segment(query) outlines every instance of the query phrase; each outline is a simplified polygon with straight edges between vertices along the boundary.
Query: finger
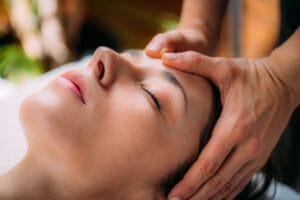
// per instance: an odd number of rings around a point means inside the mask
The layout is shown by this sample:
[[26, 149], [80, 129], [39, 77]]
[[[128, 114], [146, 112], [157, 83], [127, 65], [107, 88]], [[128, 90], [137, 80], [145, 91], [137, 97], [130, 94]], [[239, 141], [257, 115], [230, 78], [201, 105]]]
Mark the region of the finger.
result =
[[[239, 148], [234, 151], [231, 154], [226, 160], [217, 173], [213, 176], [197, 191], [196, 195], [194, 195], [193, 199], [207, 199], [217, 194], [224, 187], [230, 188], [231, 180], [232, 182], [232, 178], [244, 165], [249, 170], [245, 172], [251, 171], [249, 169], [250, 166], [246, 165], [248, 161], [247, 154], [245, 151], [244, 153], [242, 148]], [[252, 163], [250, 163], [251, 165], [252, 167]]]
[[210, 57], [196, 52], [190, 51], [186, 51], [188, 52], [176, 53], [164, 53], [162, 57], [163, 64], [167, 66], [175, 68], [179, 70], [199, 75], [203, 76], [211, 80], [216, 84], [218, 85], [219, 80], [220, 80], [225, 76], [224, 72], [227, 68], [228, 59], [217, 57]]
[[239, 193], [243, 191], [243, 190], [251, 180], [253, 176], [257, 170], [258, 169], [253, 169], [255, 170], [250, 171], [241, 181], [224, 199], [227, 200], [231, 200], [235, 198]]
[[254, 166], [252, 162], [250, 161], [249, 161], [236, 173], [230, 181], [231, 182], [226, 183], [220, 191], [210, 199], [213, 200], [217, 200], [222, 199], [228, 195], [233, 189], [237, 187], [237, 186], [248, 173], [254, 170]]
[[155, 36], [154, 37], [146, 47], [145, 50], [146, 54], [151, 57], [160, 58], [164, 52], [174, 52], [175, 48], [173, 42], [174, 42], [172, 37], [171, 34], [166, 33], [162, 33]]
[[[234, 147], [236, 143], [234, 139], [230, 138], [230, 135], [221, 133], [230, 133], [232, 129], [232, 124], [226, 120], [226, 116], [222, 115], [221, 116], [216, 125], [213, 132], [212, 137], [201, 153], [197, 161], [193, 164], [191, 168], [184, 177], [175, 187], [170, 193], [169, 197], [179, 197], [182, 199], [186, 199], [190, 197], [197, 191], [199, 187], [211, 177], [212, 177], [221, 165], [222, 163]], [[224, 128], [224, 124], [226, 124], [226, 128]]]

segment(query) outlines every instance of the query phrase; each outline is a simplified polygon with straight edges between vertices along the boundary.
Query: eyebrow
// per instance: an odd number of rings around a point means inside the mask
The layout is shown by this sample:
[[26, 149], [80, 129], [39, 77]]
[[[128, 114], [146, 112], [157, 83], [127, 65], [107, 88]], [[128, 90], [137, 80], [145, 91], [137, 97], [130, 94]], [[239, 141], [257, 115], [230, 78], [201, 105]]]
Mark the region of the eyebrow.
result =
[[[167, 81], [171, 83], [175, 86], [179, 88], [182, 93], [182, 94], [184, 98], [184, 107], [186, 113], [187, 111], [188, 101], [186, 93], [184, 87], [182, 85], [174, 75], [174, 74], [170, 72], [165, 70], [161, 70], [161, 73], [164, 78], [166, 78]], [[142, 51], [137, 49], [128, 49], [124, 51], [123, 52], [123, 53], [127, 53], [131, 55], [133, 57], [137, 58], [137, 59], [141, 57], [142, 55]]]
[[187, 112], [187, 108], [188, 102], [187, 96], [184, 88], [182, 85], [174, 75], [174, 74], [168, 71], [164, 70], [162, 70], [161, 73], [163, 77], [175, 86], [181, 90], [179, 91], [181, 91], [184, 98], [184, 102], [185, 112]]

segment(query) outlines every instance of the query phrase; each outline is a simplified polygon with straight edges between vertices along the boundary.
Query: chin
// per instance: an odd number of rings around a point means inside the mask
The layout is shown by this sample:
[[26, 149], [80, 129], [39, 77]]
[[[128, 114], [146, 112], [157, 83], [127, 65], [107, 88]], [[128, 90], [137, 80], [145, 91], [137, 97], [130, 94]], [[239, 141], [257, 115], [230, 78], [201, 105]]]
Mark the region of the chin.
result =
[[27, 97], [22, 103], [20, 109], [20, 121], [23, 128], [28, 138], [32, 133], [46, 135], [51, 134], [59, 134], [64, 133], [72, 128], [77, 122], [73, 120], [79, 120], [74, 116], [78, 116], [78, 110], [74, 109], [76, 105], [65, 91], [51, 87], [52, 86], [46, 86], [42, 90]]

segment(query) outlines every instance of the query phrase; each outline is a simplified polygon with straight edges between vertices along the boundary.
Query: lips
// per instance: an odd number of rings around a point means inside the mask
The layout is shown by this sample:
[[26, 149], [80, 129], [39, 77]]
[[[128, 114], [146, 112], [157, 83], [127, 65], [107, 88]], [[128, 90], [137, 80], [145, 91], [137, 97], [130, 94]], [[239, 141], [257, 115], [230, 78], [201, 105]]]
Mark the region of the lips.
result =
[[62, 85], [68, 89], [76, 96], [85, 104], [84, 93], [84, 86], [83, 77], [78, 72], [74, 71], [69, 71], [60, 75], [60, 76], [58, 79], [58, 80]]

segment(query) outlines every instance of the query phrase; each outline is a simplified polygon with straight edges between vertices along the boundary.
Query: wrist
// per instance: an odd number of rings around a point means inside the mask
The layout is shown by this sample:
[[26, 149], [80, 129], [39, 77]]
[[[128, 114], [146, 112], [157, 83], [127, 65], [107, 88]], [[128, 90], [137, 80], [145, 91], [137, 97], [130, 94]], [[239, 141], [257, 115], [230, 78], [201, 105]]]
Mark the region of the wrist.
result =
[[280, 82], [284, 87], [281, 89], [286, 90], [286, 93], [285, 93], [288, 97], [290, 103], [294, 108], [300, 105], [300, 95], [299, 80], [297, 80], [299, 76], [299, 71], [300, 67], [298, 63], [295, 63], [290, 60], [290, 56], [288, 55], [288, 51], [283, 51], [280, 47], [276, 49], [275, 49], [268, 58], [269, 59], [270, 67], [270, 71], [274, 73], [274, 76], [276, 76]]
[[273, 69], [278, 75], [286, 86], [287, 90], [289, 90], [291, 100], [297, 107], [300, 103], [300, 89], [299, 85], [300, 67], [300, 28], [297, 28], [290, 38], [283, 44], [277, 48], [271, 53], [270, 58], [271, 65]]

